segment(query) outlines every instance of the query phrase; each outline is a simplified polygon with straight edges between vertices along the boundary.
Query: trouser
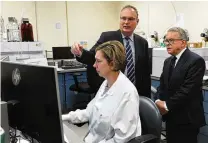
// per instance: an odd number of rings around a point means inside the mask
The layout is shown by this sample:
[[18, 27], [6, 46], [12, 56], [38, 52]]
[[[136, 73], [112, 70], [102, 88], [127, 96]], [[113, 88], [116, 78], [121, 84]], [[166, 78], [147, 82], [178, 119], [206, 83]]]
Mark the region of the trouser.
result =
[[199, 132], [199, 128], [194, 126], [191, 124], [176, 125], [171, 123], [166, 122], [166, 135], [167, 143], [197, 143], [197, 137]]

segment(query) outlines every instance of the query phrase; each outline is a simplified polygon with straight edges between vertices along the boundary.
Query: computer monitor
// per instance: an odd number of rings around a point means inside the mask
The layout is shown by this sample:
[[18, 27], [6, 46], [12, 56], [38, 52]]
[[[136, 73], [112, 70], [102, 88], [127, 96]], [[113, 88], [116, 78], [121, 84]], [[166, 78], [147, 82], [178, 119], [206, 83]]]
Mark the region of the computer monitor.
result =
[[63, 59], [75, 59], [75, 57], [73, 53], [71, 53], [71, 47], [52, 47], [53, 54], [53, 58], [54, 60]]
[[9, 125], [14, 129], [19, 129], [22, 133], [27, 135], [41, 143], [63, 143], [63, 127], [61, 118], [60, 101], [57, 78], [57, 73], [55, 67], [47, 67], [35, 65], [28, 65], [17, 63], [1, 62], [1, 100], [7, 102], [8, 106], [8, 111]]

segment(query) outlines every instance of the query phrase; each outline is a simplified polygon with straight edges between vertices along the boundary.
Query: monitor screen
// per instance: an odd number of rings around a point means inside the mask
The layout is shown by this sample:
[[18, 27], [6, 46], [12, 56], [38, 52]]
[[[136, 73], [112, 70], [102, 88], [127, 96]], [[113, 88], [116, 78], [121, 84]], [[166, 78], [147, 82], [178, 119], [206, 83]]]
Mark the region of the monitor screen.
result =
[[71, 53], [71, 47], [52, 47], [53, 54], [53, 58], [54, 60], [61, 59], [74, 59], [75, 57], [73, 53]]
[[8, 112], [9, 124], [13, 129], [17, 129], [21, 131], [21, 132], [42, 143], [63, 143], [63, 129], [61, 117], [60, 100], [58, 88], [57, 78], [57, 74], [56, 69], [52, 67], [48, 67], [33, 65], [26, 65], [17, 63], [1, 62], [1, 100], [8, 102]]

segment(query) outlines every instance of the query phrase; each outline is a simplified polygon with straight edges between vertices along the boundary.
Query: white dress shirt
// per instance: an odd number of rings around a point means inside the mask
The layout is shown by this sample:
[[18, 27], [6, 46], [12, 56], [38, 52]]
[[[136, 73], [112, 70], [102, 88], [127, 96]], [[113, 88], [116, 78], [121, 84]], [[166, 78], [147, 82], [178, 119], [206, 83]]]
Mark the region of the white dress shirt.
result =
[[137, 91], [135, 87], [124, 74], [120, 72], [118, 77], [114, 84], [107, 90], [106, 88], [107, 84], [106, 80], [103, 82], [94, 99], [89, 103], [86, 109], [82, 110], [76, 110], [74, 113], [73, 111], [66, 115], [62, 115], [62, 120], [68, 120], [73, 123], [77, 123], [89, 121], [89, 131], [84, 140], [85, 143], [125, 143], [134, 138], [141, 135], [141, 125], [139, 113], [139, 96]]

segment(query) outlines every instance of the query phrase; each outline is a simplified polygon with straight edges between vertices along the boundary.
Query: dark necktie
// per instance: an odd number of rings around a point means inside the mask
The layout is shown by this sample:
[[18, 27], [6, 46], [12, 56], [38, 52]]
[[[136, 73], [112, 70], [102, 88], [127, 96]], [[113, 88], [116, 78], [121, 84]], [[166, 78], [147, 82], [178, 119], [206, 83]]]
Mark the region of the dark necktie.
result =
[[177, 58], [174, 56], [173, 56], [170, 63], [169, 75], [168, 80], [169, 81], [172, 75], [173, 69], [174, 71], [175, 63]]
[[131, 46], [129, 40], [130, 40], [129, 37], [125, 37], [126, 43], [126, 56], [127, 66], [126, 64], [127, 68], [127, 76], [132, 83], [135, 84], [135, 65], [133, 59], [133, 55]]

